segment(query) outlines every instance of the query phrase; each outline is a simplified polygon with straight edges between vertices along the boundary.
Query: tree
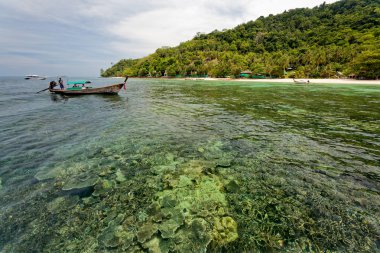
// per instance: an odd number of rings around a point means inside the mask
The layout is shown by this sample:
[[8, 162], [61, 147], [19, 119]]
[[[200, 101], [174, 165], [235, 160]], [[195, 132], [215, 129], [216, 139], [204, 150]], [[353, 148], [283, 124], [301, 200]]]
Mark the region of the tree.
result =
[[[256, 20], [238, 26], [233, 29], [220, 31], [216, 30], [208, 34], [197, 33], [196, 37], [192, 40], [184, 42], [176, 47], [163, 47], [156, 50], [152, 55], [139, 59], [124, 59], [115, 64], [102, 73], [103, 76], [112, 76], [121, 75], [127, 70], [135, 76], [150, 73], [159, 76], [166, 72], [171, 75], [178, 74], [202, 74], [210, 73], [215, 76], [236, 75], [239, 69], [244, 70], [249, 69], [257, 73], [279, 76], [291, 67], [297, 77], [334, 77], [337, 71], [350, 74], [354, 72], [364, 78], [379, 78], [377, 53], [380, 43], [380, 2], [371, 0], [342, 0], [332, 4], [323, 4], [312, 9], [299, 9], [291, 10], [275, 16], [261, 17]], [[338, 70], [335, 66], [339, 66]]]
[[353, 61], [352, 65], [352, 69], [356, 76], [365, 78], [370, 79], [379, 79], [380, 75], [380, 50], [375, 50], [377, 51], [367, 51], [363, 52], [356, 57]]

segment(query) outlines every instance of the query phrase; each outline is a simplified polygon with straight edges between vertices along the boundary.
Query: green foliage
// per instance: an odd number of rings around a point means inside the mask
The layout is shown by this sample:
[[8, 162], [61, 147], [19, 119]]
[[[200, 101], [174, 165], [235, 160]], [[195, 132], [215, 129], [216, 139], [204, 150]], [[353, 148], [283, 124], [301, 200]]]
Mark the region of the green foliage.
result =
[[353, 64], [352, 66], [353, 72], [358, 74], [359, 76], [363, 76], [374, 79], [378, 79], [380, 76], [380, 50], [375, 50], [377, 51], [366, 51], [359, 55], [353, 60]]
[[380, 1], [362, 0], [343, 0], [332, 4], [323, 4], [312, 9], [306, 8], [287, 11], [279, 15], [264, 17], [238, 26], [233, 29], [220, 31], [216, 30], [208, 34], [197, 33], [193, 40], [185, 42], [174, 48], [160, 48], [154, 53], [144, 58], [133, 60], [122, 60], [102, 73], [102, 76], [121, 76], [126, 74], [143, 77], [149, 76], [158, 77], [165, 75], [200, 76], [206, 75], [214, 77], [239, 76], [239, 70], [250, 70], [255, 74], [262, 74], [273, 77], [283, 77], [286, 69], [293, 69], [295, 77], [318, 77], [327, 78], [339, 76], [338, 72], [343, 73], [355, 74], [358, 78], [372, 79], [379, 78], [376, 51], [380, 42]]

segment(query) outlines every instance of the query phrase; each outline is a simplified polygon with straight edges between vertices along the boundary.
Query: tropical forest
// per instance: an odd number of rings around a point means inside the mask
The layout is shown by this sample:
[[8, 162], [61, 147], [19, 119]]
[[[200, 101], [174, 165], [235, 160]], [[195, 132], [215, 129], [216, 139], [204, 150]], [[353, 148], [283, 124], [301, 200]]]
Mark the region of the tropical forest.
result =
[[380, 0], [343, 0], [330, 4], [324, 3], [313, 8], [304, 8], [289, 10], [277, 15], [262, 16], [255, 20], [239, 25], [233, 29], [215, 30], [209, 34], [197, 33], [194, 38], [175, 47], [163, 47], [158, 49], [153, 53], [141, 59], [122, 59], [111, 67], [105, 70], [101, 69], [101, 76], [106, 77], [114, 76], [151, 77], [212, 77], [221, 78], [228, 77], [233, 78], [242, 77], [243, 72], [247, 78], [337, 78], [376, 79], [380, 78]]

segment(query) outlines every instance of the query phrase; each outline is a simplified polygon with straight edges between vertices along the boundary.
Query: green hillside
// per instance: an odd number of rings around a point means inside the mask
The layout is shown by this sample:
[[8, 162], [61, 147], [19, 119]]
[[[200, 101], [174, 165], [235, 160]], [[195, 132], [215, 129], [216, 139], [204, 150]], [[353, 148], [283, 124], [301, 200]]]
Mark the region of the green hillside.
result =
[[306, 8], [290, 10], [278, 15], [271, 15], [267, 17], [262, 17], [228, 30], [214, 31], [208, 34], [198, 33], [194, 38], [175, 47], [157, 49], [155, 53], [140, 59], [123, 59], [105, 71], [101, 71], [101, 76], [122, 76], [126, 75], [143, 77], [182, 76], [239, 77], [242, 71], [251, 71], [250, 76], [313, 78], [331, 78], [341, 76], [348, 76], [364, 79], [376, 79], [380, 77], [380, 0], [343, 0], [332, 4], [323, 4], [312, 9]]

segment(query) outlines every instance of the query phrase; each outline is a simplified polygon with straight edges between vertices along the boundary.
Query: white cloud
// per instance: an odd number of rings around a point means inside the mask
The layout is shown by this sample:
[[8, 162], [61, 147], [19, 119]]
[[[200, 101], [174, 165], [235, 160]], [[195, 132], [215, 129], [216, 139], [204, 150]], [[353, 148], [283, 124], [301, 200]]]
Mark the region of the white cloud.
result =
[[[60, 55], [68, 61], [72, 60], [72, 66], [76, 64], [75, 59], [78, 54], [96, 63], [93, 68], [96, 75], [100, 67], [98, 62], [104, 61], [105, 67], [109, 61], [116, 61], [122, 58], [141, 57], [152, 53], [158, 48], [164, 46], [175, 46], [184, 41], [192, 39], [197, 32], [210, 32], [216, 29], [232, 28], [244, 22], [256, 19], [260, 16], [266, 16], [270, 14], [277, 14], [289, 9], [305, 7], [314, 7], [324, 2], [324, 0], [223, 0], [216, 1], [204, 0], [142, 0], [138, 1], [126, 0], [32, 0], [20, 0], [14, 1], [0, 0], [0, 18], [2, 38], [0, 45], [3, 51], [17, 51], [24, 52], [39, 51], [41, 57], [48, 55], [58, 55], [56, 51], [59, 47]], [[52, 59], [37, 59], [37, 62], [45, 62]], [[336, 0], [326, 0], [327, 4]], [[81, 69], [79, 63], [77, 69]]]
[[139, 13], [134, 16], [128, 17], [115, 24], [110, 25], [107, 29], [109, 32], [126, 40], [136, 42], [135, 47], [140, 51], [146, 54], [153, 51], [157, 48], [163, 46], [174, 46], [183, 41], [189, 40], [198, 32], [209, 32], [215, 29], [220, 29], [233, 26], [236, 21], [232, 18], [225, 20], [225, 18], [214, 13], [210, 13], [199, 7], [192, 7], [186, 8], [180, 11], [174, 7], [167, 7], [161, 9], [148, 11], [143, 13]]
[[[198, 32], [210, 32], [216, 29], [221, 30], [225, 28], [232, 28], [237, 25], [258, 18], [259, 16], [280, 13], [291, 8], [302, 7], [313, 7], [323, 2], [320, 0], [312, 0], [308, 1], [302, 0], [285, 1], [281, 0], [256, 0], [252, 1], [246, 0], [224, 0], [216, 2], [204, 0], [182, 1], [169, 0], [164, 4], [153, 9], [149, 8], [145, 11], [138, 12], [134, 15], [128, 16], [106, 26], [106, 30], [114, 35], [127, 40], [125, 49], [122, 47], [123, 43], [122, 40], [113, 44], [113, 48], [122, 52], [126, 53], [134, 51], [132, 55], [144, 56], [150, 53], [162, 46], [173, 46], [177, 45], [181, 42], [191, 39]], [[334, 0], [326, 1], [326, 3], [335, 2]]]

